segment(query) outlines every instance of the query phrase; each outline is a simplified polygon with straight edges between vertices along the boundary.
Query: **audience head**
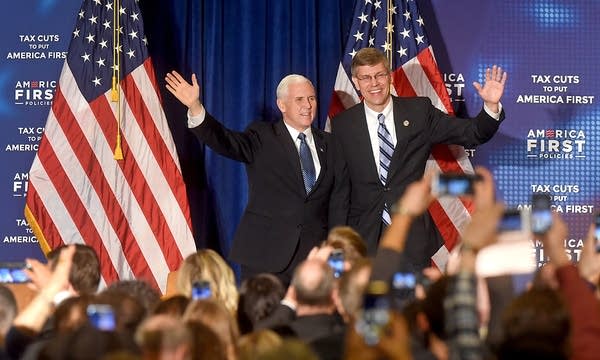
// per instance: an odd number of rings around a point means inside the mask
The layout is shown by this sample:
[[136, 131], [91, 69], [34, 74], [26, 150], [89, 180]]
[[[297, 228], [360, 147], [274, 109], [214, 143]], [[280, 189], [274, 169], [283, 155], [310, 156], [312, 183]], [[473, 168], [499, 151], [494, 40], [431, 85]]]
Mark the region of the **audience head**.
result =
[[190, 302], [190, 298], [183, 295], [175, 295], [167, 298], [163, 299], [156, 305], [152, 311], [152, 314], [156, 315], [161, 314], [169, 315], [170, 316], [180, 318], [182, 317], [187, 307]]
[[160, 300], [160, 293], [146, 281], [140, 280], [123, 280], [114, 282], [103, 291], [103, 293], [123, 293], [131, 296], [143, 306], [146, 314], [150, 313], [152, 309], [156, 306]]
[[231, 314], [235, 314], [238, 302], [238, 294], [234, 274], [231, 268], [219, 254], [210, 249], [202, 249], [197, 252], [186, 257], [178, 271], [177, 280], [177, 286], [179, 293], [191, 297], [193, 283], [199, 281], [205, 280], [210, 283], [211, 291], [215, 299], [224, 304]]
[[284, 295], [286, 290], [279, 279], [274, 275], [267, 273], [263, 273], [251, 277], [244, 280], [241, 284], [239, 292], [239, 301], [237, 311], [237, 318], [241, 333], [247, 333], [252, 331], [257, 322], [265, 318], [273, 312], [279, 304]]
[[239, 332], [236, 321], [229, 311], [221, 303], [214, 299], [194, 300], [188, 306], [184, 314], [183, 318], [185, 322], [200, 322], [212, 329], [222, 342], [227, 351], [228, 359], [235, 359], [237, 352], [237, 341], [239, 337]]
[[333, 270], [323, 261], [316, 259], [309, 259], [299, 264], [295, 271], [291, 282], [291, 286], [294, 290], [296, 300], [299, 306], [333, 306], [334, 279]]
[[203, 323], [196, 321], [190, 321], [186, 323], [186, 327], [192, 335], [192, 347], [191, 360], [203, 360], [207, 359], [216, 360], [229, 360], [236, 359], [235, 357], [231, 357], [230, 353], [226, 348], [219, 336], [215, 333], [211, 327]]
[[87, 306], [94, 301], [94, 295], [81, 295], [79, 296], [69, 297], [61, 302], [56, 308], [54, 312], [54, 328], [57, 334], [64, 334], [73, 331], [86, 324], [88, 324], [87, 310]]
[[[93, 248], [87, 245], [81, 244], [75, 244], [75, 251], [69, 277], [69, 281], [73, 289], [78, 294], [93, 294], [97, 292], [101, 276], [98, 256]], [[54, 271], [60, 252], [67, 247], [63, 245], [49, 252], [47, 257], [52, 269]]]
[[136, 345], [132, 335], [125, 333], [118, 333], [114, 331], [102, 331], [88, 325], [84, 325], [76, 330], [64, 334], [60, 334], [52, 341], [47, 343], [41, 351], [39, 358], [44, 359], [70, 359], [75, 360], [104, 359], [112, 354], [123, 353], [134, 355], [139, 353], [139, 349]]
[[114, 312], [116, 323], [116, 330], [122, 332], [129, 332], [130, 334], [134, 334], [138, 326], [144, 319], [148, 311], [144, 308], [144, 304], [139, 299], [134, 292], [128, 293], [124, 292], [123, 289], [117, 290], [109, 288], [95, 296], [94, 302], [98, 304], [103, 304], [110, 305]]
[[301, 341], [296, 339], [284, 339], [280, 345], [271, 350], [257, 356], [256, 360], [279, 360], [283, 359], [290, 360], [317, 360], [318, 358], [314, 352], [308, 345]]
[[239, 360], [253, 360], [268, 352], [273, 350], [282, 343], [282, 339], [278, 334], [271, 330], [267, 329], [263, 329], [243, 335], [239, 340], [238, 344], [239, 350]]
[[544, 289], [534, 288], [518, 296], [504, 311], [502, 321], [502, 337], [497, 354], [499, 360], [510, 359], [569, 359], [569, 351], [570, 318], [562, 299], [556, 291], [548, 288]]
[[357, 260], [367, 257], [367, 247], [365, 242], [358, 232], [351, 227], [347, 226], [338, 226], [331, 229], [324, 244], [330, 246], [335, 249], [343, 249], [345, 260], [349, 262], [352, 266]]
[[192, 337], [191, 330], [187, 328], [181, 319], [166, 315], [154, 315], [144, 320], [138, 328], [135, 334], [135, 339], [137, 344], [140, 348], [145, 359], [186, 359], [191, 352], [192, 346]]

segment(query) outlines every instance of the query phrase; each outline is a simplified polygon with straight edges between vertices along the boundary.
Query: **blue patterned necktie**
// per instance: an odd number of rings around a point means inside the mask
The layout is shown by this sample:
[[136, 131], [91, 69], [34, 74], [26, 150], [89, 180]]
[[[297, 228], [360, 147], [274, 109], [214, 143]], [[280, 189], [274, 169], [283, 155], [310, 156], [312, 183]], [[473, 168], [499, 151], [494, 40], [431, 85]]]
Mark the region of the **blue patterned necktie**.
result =
[[[378, 114], [377, 118], [379, 122], [378, 132], [380, 156], [379, 167], [379, 174], [382, 185], [386, 185], [387, 178], [390, 164], [394, 150], [394, 147], [391, 136], [385, 124], [385, 116], [382, 114]], [[388, 204], [385, 202], [382, 216], [382, 220], [386, 226], [390, 225], [391, 221]]]
[[311, 190], [315, 183], [316, 177], [316, 173], [310, 149], [306, 141], [306, 136], [304, 133], [300, 133], [297, 138], [301, 140], [300, 141], [299, 152], [301, 164], [302, 175], [304, 182], [306, 193], [310, 193]]

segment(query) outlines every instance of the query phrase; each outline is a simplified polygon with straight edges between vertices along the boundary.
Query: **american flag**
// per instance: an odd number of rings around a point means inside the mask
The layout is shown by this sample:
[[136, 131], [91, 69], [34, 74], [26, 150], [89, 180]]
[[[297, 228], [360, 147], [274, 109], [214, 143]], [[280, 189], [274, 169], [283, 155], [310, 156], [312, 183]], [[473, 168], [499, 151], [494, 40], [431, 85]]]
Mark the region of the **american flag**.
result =
[[[366, 47], [377, 47], [385, 53], [390, 61], [394, 86], [392, 93], [399, 96], [428, 96], [435, 106], [446, 113], [453, 113], [451, 102], [426, 34], [424, 20], [419, 14], [417, 2], [413, 0], [356, 0], [352, 24], [343, 56], [338, 69], [332, 100], [328, 114], [326, 129], [329, 129], [329, 119], [362, 100], [352, 84], [350, 67], [353, 56], [360, 49]], [[432, 204], [429, 210], [444, 239], [444, 244], [432, 258], [433, 262], [441, 269], [445, 268], [449, 253], [459, 240], [461, 230], [469, 220], [471, 204], [457, 199], [440, 199]], [[428, 161], [427, 168], [433, 168], [445, 172], [473, 172], [472, 166], [463, 148], [459, 146], [438, 145], [434, 149]]]
[[78, 14], [67, 57], [62, 70], [43, 136], [29, 174], [29, 184], [25, 210], [26, 217], [45, 252], [64, 244], [82, 243], [92, 246], [99, 256], [103, 281], [107, 284], [118, 279], [143, 279], [164, 291], [169, 271], [176, 269], [184, 257], [195, 251], [185, 187], [175, 147], [162, 107], [152, 62], [149, 56], [139, 7], [136, 0], [85, 0]]

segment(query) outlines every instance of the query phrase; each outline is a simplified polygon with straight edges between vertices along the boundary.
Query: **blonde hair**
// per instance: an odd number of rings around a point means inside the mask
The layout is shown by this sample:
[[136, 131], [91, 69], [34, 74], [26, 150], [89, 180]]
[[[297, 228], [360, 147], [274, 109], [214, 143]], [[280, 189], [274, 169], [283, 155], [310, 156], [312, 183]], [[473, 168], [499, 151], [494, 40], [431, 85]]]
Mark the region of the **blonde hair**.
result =
[[178, 271], [177, 278], [177, 288], [179, 293], [191, 297], [192, 285], [195, 281], [205, 280], [210, 283], [211, 291], [215, 299], [223, 304], [228, 309], [231, 314], [235, 314], [237, 310], [238, 298], [238, 293], [234, 274], [231, 268], [219, 254], [210, 249], [202, 249], [186, 257]]

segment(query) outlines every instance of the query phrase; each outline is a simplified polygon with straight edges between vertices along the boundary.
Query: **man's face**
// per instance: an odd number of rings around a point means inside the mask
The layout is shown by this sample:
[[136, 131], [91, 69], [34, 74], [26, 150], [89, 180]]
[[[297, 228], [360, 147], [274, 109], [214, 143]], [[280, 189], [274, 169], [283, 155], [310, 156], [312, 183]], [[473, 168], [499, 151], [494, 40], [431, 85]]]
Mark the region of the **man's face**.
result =
[[387, 69], [383, 63], [371, 66], [369, 65], [358, 66], [352, 79], [355, 86], [361, 93], [367, 106], [373, 110], [379, 112], [383, 110], [391, 98], [390, 93], [391, 78]]
[[284, 121], [293, 128], [301, 132], [310, 127], [315, 117], [317, 109], [317, 103], [315, 91], [312, 85], [308, 82], [291, 83], [288, 87], [287, 95], [282, 98], [277, 100], [277, 104], [283, 116]]

